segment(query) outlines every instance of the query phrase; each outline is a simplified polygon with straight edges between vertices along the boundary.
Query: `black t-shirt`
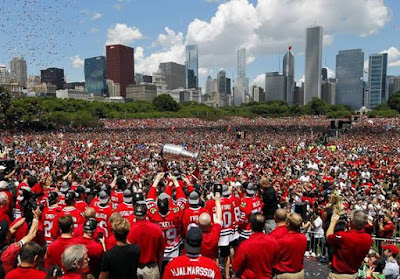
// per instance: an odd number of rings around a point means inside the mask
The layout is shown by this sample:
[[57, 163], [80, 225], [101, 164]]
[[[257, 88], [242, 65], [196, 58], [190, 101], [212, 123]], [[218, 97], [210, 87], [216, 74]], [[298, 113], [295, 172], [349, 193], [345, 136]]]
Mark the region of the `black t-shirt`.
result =
[[137, 269], [139, 262], [140, 250], [139, 246], [135, 245], [127, 245], [123, 246], [115, 246], [110, 250], [106, 252], [103, 258], [101, 270], [103, 272], [109, 272], [109, 279], [130, 279], [137, 278]]

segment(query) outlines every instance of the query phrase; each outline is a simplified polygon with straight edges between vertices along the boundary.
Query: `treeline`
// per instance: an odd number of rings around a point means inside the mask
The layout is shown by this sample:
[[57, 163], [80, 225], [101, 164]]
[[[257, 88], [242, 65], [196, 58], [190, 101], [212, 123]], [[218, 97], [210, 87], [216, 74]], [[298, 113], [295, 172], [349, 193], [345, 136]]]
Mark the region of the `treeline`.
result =
[[[168, 118], [178, 118], [195, 117], [210, 120], [215, 120], [232, 116], [253, 117], [261, 116], [266, 117], [277, 117], [307, 115], [325, 115], [330, 118], [347, 118], [356, 112], [351, 107], [342, 105], [329, 105], [319, 98], [315, 98], [304, 106], [295, 105], [291, 106], [282, 101], [253, 102], [237, 107], [231, 107], [213, 108], [205, 105], [191, 102], [177, 104], [170, 95], [161, 95], [154, 99], [153, 103], [128, 101], [121, 103], [92, 102], [72, 99], [38, 98], [11, 99], [9, 94], [0, 88], [0, 116], [3, 126], [9, 127], [32, 126], [47, 127], [51, 126], [94, 127], [101, 125], [100, 119], [109, 119]], [[377, 110], [370, 112], [370, 117], [377, 117], [386, 116], [390, 117], [397, 116], [400, 109], [400, 92], [391, 97], [387, 104], [379, 106]]]

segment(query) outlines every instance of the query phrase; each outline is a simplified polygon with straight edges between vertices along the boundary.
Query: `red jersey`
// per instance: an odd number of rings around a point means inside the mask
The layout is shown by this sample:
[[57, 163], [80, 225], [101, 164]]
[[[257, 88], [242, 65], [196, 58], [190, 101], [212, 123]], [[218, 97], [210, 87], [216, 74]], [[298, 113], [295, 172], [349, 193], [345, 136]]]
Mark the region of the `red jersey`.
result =
[[59, 237], [53, 242], [48, 246], [45, 259], [44, 265], [47, 270], [49, 270], [50, 269], [52, 265], [57, 265], [61, 267], [63, 267], [62, 263], [61, 256], [65, 249], [74, 244], [73, 239], [71, 238], [65, 238]]
[[175, 278], [190, 279], [221, 279], [221, 274], [220, 270], [215, 261], [203, 256], [195, 257], [189, 257], [188, 255], [184, 255], [176, 258], [171, 261], [166, 267], [164, 273], [163, 279], [171, 279]]
[[79, 200], [77, 200], [75, 204], [75, 207], [81, 211], [82, 212], [84, 212], [88, 206], [88, 205], [85, 201]]
[[250, 238], [251, 232], [251, 225], [249, 221], [250, 214], [262, 212], [263, 204], [260, 198], [256, 196], [254, 197], [243, 197], [240, 203], [240, 219], [239, 232], [240, 236], [246, 239]]
[[72, 216], [74, 227], [75, 228], [80, 224], [84, 222], [84, 219], [80, 210], [73, 206], [67, 206], [63, 208], [58, 216], [59, 218], [63, 216]]
[[19, 267], [13, 270], [8, 273], [7, 274], [5, 278], [8, 279], [18, 279], [22, 278], [27, 279], [42, 279], [46, 278], [47, 274], [46, 272], [38, 270], [35, 268], [30, 267], [28, 268]]
[[218, 244], [220, 236], [221, 230], [221, 224], [217, 223], [214, 223], [211, 228], [211, 229], [207, 231], [203, 231], [202, 238], [201, 251], [201, 255], [205, 257], [207, 257], [213, 260], [217, 259], [218, 251]]
[[44, 229], [44, 234], [45, 240], [47, 245], [49, 245], [53, 240], [52, 234], [51, 234], [54, 222], [57, 218], [57, 217], [61, 212], [61, 207], [56, 204], [51, 206], [44, 208], [43, 212], [41, 216]]
[[98, 204], [93, 207], [95, 210], [95, 218], [98, 223], [98, 226], [104, 229], [105, 235], [103, 236], [107, 238], [110, 234], [110, 230], [108, 222], [110, 217], [113, 212], [112, 206], [108, 204], [105, 206], [103, 206], [99, 204]]
[[240, 244], [236, 252], [232, 265], [233, 270], [239, 272], [242, 276], [239, 278], [248, 279], [256, 278], [263, 279], [268, 279], [273, 278], [273, 268], [278, 256], [278, 245], [275, 239], [270, 236], [260, 232], [252, 234], [249, 238]]
[[[227, 246], [234, 238], [234, 233], [236, 220], [235, 209], [235, 205], [231, 199], [223, 197], [222, 199], [221, 197], [222, 219], [223, 222], [218, 246]], [[206, 203], [206, 208], [211, 216], [213, 216], [215, 222], [216, 218], [215, 200], [211, 200]]]
[[[74, 229], [73, 233], [73, 237], [79, 237], [83, 236], [84, 230], [83, 232], [84, 223], [82, 223], [75, 229]], [[97, 239], [96, 240], [99, 238], [99, 234], [102, 233], [104, 237], [105, 236], [105, 232], [104, 229], [98, 226], [97, 227], [93, 235], [93, 239]]]
[[111, 192], [111, 199], [112, 207], [114, 210], [117, 209], [118, 205], [123, 203], [123, 191], [113, 190]]
[[139, 264], [143, 265], [154, 264], [158, 264], [159, 260], [159, 251], [164, 251], [164, 239], [162, 231], [159, 225], [153, 223], [148, 220], [137, 220], [131, 227], [128, 235], [127, 240], [130, 244], [137, 244], [140, 248], [140, 253]]
[[115, 211], [120, 213], [121, 216], [125, 218], [127, 218], [133, 215], [134, 213], [134, 209], [133, 204], [122, 202], [124, 203], [119, 204], [116, 209]]
[[199, 217], [202, 213], [207, 212], [208, 212], [207, 209], [206, 209], [202, 207], [194, 208], [190, 207], [186, 209], [185, 209], [183, 213], [182, 222], [182, 234], [183, 238], [185, 238], [187, 232], [191, 226], [197, 226], [198, 224]]
[[151, 207], [148, 211], [148, 216], [149, 220], [157, 224], [161, 227], [164, 239], [164, 244], [165, 248], [164, 253], [164, 259], [169, 259], [177, 257], [179, 254], [179, 247], [182, 241], [181, 236], [181, 226], [182, 212], [179, 206], [171, 208], [165, 216], [160, 213], [157, 206], [155, 207]]

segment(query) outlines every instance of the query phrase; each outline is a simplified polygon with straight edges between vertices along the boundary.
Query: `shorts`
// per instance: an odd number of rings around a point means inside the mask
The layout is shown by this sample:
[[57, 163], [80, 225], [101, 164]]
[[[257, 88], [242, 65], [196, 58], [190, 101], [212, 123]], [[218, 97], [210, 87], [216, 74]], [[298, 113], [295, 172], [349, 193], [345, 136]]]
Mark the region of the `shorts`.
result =
[[225, 245], [227, 246], [219, 246], [219, 250], [220, 256], [221, 258], [225, 258], [229, 256], [230, 256], [230, 245]]
[[234, 239], [236, 240], [231, 241], [229, 245], [231, 245], [229, 246], [235, 249], [238, 247], [239, 243], [239, 239]]

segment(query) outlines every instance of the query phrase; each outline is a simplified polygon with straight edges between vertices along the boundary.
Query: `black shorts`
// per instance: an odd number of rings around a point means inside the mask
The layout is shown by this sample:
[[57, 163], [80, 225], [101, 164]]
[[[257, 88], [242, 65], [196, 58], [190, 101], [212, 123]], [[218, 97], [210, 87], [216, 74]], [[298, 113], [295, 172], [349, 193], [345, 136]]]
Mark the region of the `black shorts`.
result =
[[230, 245], [226, 245], [228, 246], [219, 246], [219, 250], [220, 256], [221, 258], [225, 258], [229, 256], [230, 254]]
[[237, 246], [238, 248], [239, 243], [239, 239], [234, 239], [236, 240], [231, 241], [229, 245], [230, 245], [230, 247], [234, 248], [236, 251]]

